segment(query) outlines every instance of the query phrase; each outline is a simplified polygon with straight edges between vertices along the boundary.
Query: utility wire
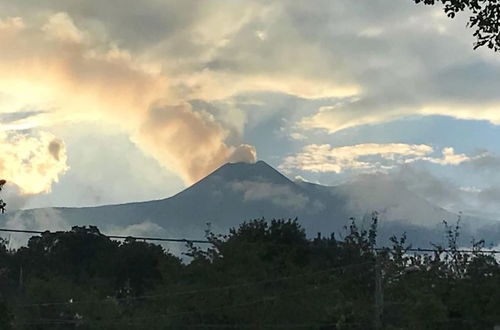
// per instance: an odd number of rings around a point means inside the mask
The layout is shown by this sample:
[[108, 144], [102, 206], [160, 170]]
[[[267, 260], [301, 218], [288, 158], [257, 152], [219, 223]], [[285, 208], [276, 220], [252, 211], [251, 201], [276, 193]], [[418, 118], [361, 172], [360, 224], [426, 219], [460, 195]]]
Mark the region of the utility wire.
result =
[[[55, 319], [51, 320], [43, 319], [42, 320], [23, 323], [18, 323], [15, 325], [29, 325], [52, 324], [90, 324], [94, 323], [117, 324], [121, 324], [125, 323], [130, 326], [134, 325], [133, 321], [147, 320], [152, 319], [165, 319], [167, 320], [181, 316], [193, 314], [201, 314], [223, 310], [248, 307], [259, 304], [274, 302], [280, 298], [292, 296], [313, 291], [317, 291], [320, 287], [324, 287], [333, 284], [331, 283], [321, 285], [317, 285], [311, 288], [298, 290], [290, 292], [265, 297], [247, 302], [237, 304], [217, 306], [200, 311], [184, 311], [173, 313], [168, 313], [120, 319], [110, 320], [61, 320]], [[139, 326], [144, 324], [134, 324]], [[234, 327], [238, 325], [231, 325]]]
[[[180, 243], [195, 243], [208, 244], [212, 244], [212, 242], [205, 240], [192, 239], [180, 238], [169, 238], [147, 237], [127, 236], [113, 235], [109, 235], [101, 234], [104, 236], [113, 239], [125, 239], [130, 238], [138, 240], [153, 241], [175, 242]], [[0, 232], [21, 233], [42, 234], [48, 232], [48, 231], [25, 230], [0, 228]]]
[[[402, 249], [402, 252], [448, 252], [469, 253], [489, 253], [496, 254], [500, 253], [500, 250], [492, 250], [486, 249], [482, 250], [464, 249], [446, 249], [418, 248], [409, 248], [407, 249]], [[393, 248], [387, 247], [383, 247], [379, 248], [375, 248], [376, 251], [393, 250]]]
[[[20, 308], [39, 306], [47, 306], [70, 305], [113, 302], [123, 300], [153, 299], [180, 295], [193, 294], [214, 291], [224, 290], [262, 284], [283, 281], [305, 276], [312, 276], [322, 273], [370, 264], [374, 262], [366, 262], [357, 264], [337, 267], [315, 272], [283, 277], [267, 280], [237, 284], [230, 285], [199, 290], [193, 290], [169, 293], [158, 295], [148, 295], [125, 298], [78, 301], [66, 302], [44, 303], [16, 306]], [[315, 287], [286, 294], [287, 295], [276, 295], [253, 301], [240, 304], [216, 307], [205, 311], [188, 311], [168, 314], [163, 314], [156, 316], [147, 316], [140, 318], [132, 318], [110, 323], [120, 323], [149, 318], [169, 318], [187, 314], [207, 312], [229, 308], [234, 308], [245, 307], [261, 303], [273, 301], [283, 296], [287, 296], [301, 293], [307, 291], [312, 291], [317, 290], [319, 286], [324, 286], [329, 284], [317, 284]], [[144, 237], [130, 236], [107, 235], [102, 236], [114, 239], [125, 239], [129, 238], [138, 240], [151, 241], [157, 241], [183, 243], [194, 243], [213, 244], [213, 241], [205, 240], [178, 238]], [[447, 249], [413, 248], [406, 248], [402, 252], [447, 252], [470, 253], [500, 253], [500, 250]], [[98, 322], [94, 320], [71, 320], [43, 319], [38, 322], [19, 323], [18, 325], [57, 324], [74, 324]], [[251, 324], [230, 325], [216, 324], [198, 324], [190, 327], [212, 328], [231, 327], [239, 326], [244, 327], [251, 327], [256, 326]], [[42, 234], [49, 231], [24, 230], [0, 228], [0, 232], [38, 234]], [[290, 328], [291, 325], [280, 324], [282, 325], [257, 325], [269, 328]], [[316, 326], [315, 325], [296, 325], [295, 328]], [[377, 250], [391, 250], [391, 248], [374, 248]], [[289, 246], [291, 244], [280, 244]]]
[[121, 298], [90, 300], [58, 302], [39, 303], [15, 306], [18, 308], [37, 307], [67, 305], [92, 304], [95, 303], [109, 303], [119, 301], [154, 299], [193, 294], [203, 293], [223, 290], [227, 290], [257, 285], [273, 283], [305, 277], [314, 276], [325, 273], [373, 264], [375, 262], [371, 261], [362, 263], [333, 267], [323, 270], [315, 272], [297, 274], [295, 275], [285, 276], [272, 279], [236, 284], [229, 285], [197, 290], [190, 290], [153, 295], [147, 295], [131, 297]]
[[[197, 239], [177, 238], [146, 237], [132, 236], [109, 235], [101, 234], [104, 236], [113, 239], [131, 239], [147, 241], [157, 241], [181, 243], [214, 244], [213, 241]], [[454, 250], [450, 249], [446, 249], [418, 248], [408, 248], [403, 251], [410, 252], [423, 252], [427, 253], [438, 252], [447, 252], [470, 253], [483, 253], [500, 254], [500, 250], [488, 250], [458, 249]], [[23, 230], [19, 229], [12, 229], [0, 228], [0, 232], [19, 233], [42, 234], [50, 231]], [[276, 243], [263, 243], [266, 245], [292, 246], [292, 244]], [[380, 247], [373, 250], [379, 251], [388, 250], [386, 249], [393, 250], [389, 247]], [[262, 244], [258, 242], [242, 242], [242, 244]], [[318, 246], [318, 248], [323, 248], [323, 246]]]
[[[315, 323], [293, 324], [288, 324], [284, 323], [280, 324], [238, 323], [231, 324], [227, 323], [223, 324], [211, 323], [199, 323], [197, 324], [190, 324], [184, 325], [176, 324], [174, 328], [184, 328], [191, 329], [195, 328], [216, 329], [242, 329], [240, 328], [259, 329], [265, 328], [272, 329], [276, 328], [283, 329], [297, 329], [306, 328], [304, 329], [318, 328], [332, 326], [336, 326], [336, 323]], [[66, 325], [87, 323], [93, 323], [120, 324], [124, 323], [119, 321], [115, 322], [107, 322], [103, 320], [97, 321], [92, 321], [66, 320], [48, 320], [41, 322], [35, 322], [17, 323], [16, 326], [35, 325]], [[126, 324], [129, 326], [145, 326], [142, 324], [136, 323], [138, 324]], [[349, 322], [349, 325], [361, 324], [359, 322]]]

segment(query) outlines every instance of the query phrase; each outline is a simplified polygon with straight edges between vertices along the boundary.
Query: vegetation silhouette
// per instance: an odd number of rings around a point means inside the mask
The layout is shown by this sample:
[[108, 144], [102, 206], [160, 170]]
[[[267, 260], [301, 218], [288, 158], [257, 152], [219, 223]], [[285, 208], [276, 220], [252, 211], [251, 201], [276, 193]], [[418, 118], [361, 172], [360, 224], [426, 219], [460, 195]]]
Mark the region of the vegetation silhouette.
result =
[[0, 329], [121, 329], [125, 328], [170, 329], [200, 328], [231, 329], [250, 328], [373, 329], [375, 322], [376, 269], [380, 269], [383, 300], [380, 322], [383, 329], [484, 329], [500, 323], [500, 266], [493, 256], [482, 250], [484, 242], [475, 243], [473, 254], [461, 253], [456, 244], [459, 227], [445, 226], [449, 239], [448, 246], [435, 246], [435, 252], [426, 254], [411, 254], [404, 235], [392, 238], [392, 246], [381, 250], [376, 247], [377, 218], [375, 214], [368, 229], [360, 228], [352, 218], [342, 241], [332, 236], [309, 239], [297, 220], [256, 220], [245, 222], [225, 235], [207, 234], [213, 245], [205, 250], [192, 243], [188, 244], [188, 262], [173, 255], [160, 246], [130, 239], [119, 242], [102, 235], [96, 227], [73, 227], [72, 231], [41, 234], [30, 238], [27, 246], [10, 251], [4, 240], [0, 246]]
[[[0, 201], [0, 211], [2, 214], [5, 213], [6, 209], [6, 204], [1, 198]], [[1, 179], [0, 182], [0, 191], [2, 190], [4, 185], [6, 184], [6, 180]]]
[[474, 44], [474, 49], [485, 46], [496, 51], [500, 51], [500, 2], [496, 0], [412, 0], [417, 4], [421, 3], [427, 5], [434, 5], [437, 3], [441, 3], [445, 12], [449, 18], [454, 18], [457, 13], [466, 11], [470, 14], [467, 26], [474, 29], [473, 36], [477, 38]]

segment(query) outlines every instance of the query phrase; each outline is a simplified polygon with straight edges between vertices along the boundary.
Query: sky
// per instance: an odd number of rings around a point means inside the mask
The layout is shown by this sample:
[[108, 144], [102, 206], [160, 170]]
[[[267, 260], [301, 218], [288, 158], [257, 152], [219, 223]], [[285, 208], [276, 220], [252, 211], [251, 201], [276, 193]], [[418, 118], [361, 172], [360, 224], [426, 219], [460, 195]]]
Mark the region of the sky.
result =
[[11, 209], [53, 206], [89, 206], [164, 198], [179, 192], [227, 162], [264, 160], [291, 178], [330, 185], [376, 177], [396, 181], [453, 212], [463, 211], [490, 217], [500, 215], [500, 88], [500, 55], [487, 49], [473, 50], [473, 31], [466, 28], [467, 14], [449, 20], [440, 7], [416, 5], [410, 1], [378, 0], [316, 0], [312, 1], [208, 0], [73, 0], [20, 1], [0, 0], [0, 176], [9, 181], [2, 195]]

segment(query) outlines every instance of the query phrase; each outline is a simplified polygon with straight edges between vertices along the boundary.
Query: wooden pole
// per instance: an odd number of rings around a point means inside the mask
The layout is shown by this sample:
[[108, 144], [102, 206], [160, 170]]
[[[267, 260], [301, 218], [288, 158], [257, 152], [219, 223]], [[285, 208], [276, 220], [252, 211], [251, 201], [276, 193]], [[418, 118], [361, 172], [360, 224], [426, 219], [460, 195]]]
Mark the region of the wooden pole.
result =
[[379, 258], [376, 255], [375, 272], [375, 298], [374, 296], [375, 305], [374, 329], [378, 330], [382, 329], [383, 302], [383, 294], [382, 275], [382, 271]]

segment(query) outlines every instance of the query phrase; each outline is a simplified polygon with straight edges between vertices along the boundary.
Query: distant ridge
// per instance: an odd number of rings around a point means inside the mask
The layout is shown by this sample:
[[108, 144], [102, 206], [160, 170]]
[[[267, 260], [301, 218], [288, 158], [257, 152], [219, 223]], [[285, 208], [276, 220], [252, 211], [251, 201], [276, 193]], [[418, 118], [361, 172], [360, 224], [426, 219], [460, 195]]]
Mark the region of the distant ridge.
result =
[[[0, 216], [0, 225], [5, 228], [42, 230], [67, 229], [74, 225], [95, 225], [109, 234], [142, 236], [203, 237], [209, 222], [211, 231], [223, 233], [245, 221], [260, 218], [298, 218], [308, 234], [340, 232], [352, 216], [362, 223], [365, 216], [376, 210], [380, 215], [380, 234], [382, 241], [392, 235], [407, 232], [410, 242], [422, 247], [442, 238], [441, 221], [446, 220], [450, 223], [456, 222], [457, 215], [447, 211], [418, 196], [399, 184], [382, 180], [370, 182], [355, 182], [332, 187], [305, 182], [293, 182], [264, 161], [253, 163], [227, 163], [190, 187], [171, 197], [154, 201], [81, 208], [52, 208], [12, 212]], [[483, 238], [497, 245], [500, 237], [493, 234], [500, 232], [500, 223], [471, 218], [461, 222], [464, 233], [460, 236], [469, 243], [472, 236]]]

